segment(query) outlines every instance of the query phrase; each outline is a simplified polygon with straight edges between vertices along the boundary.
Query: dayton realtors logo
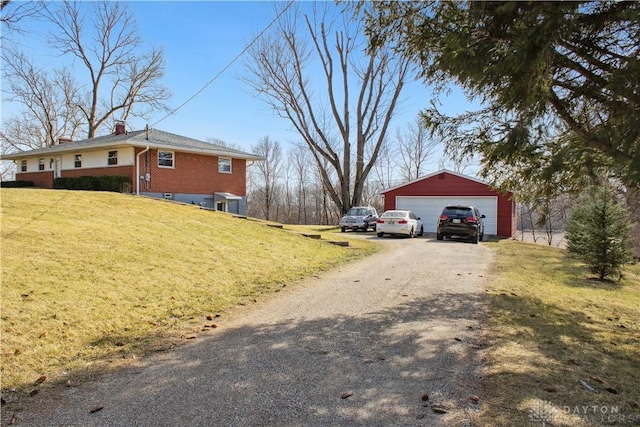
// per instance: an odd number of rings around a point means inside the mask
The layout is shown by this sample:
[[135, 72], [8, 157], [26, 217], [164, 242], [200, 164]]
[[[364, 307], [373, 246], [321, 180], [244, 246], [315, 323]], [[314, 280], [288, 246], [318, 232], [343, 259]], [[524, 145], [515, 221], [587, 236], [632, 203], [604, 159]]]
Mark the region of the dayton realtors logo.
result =
[[529, 410], [529, 419], [535, 423], [540, 423], [542, 427], [550, 426], [554, 417], [564, 415], [582, 419], [591, 423], [597, 423], [597, 425], [635, 425], [640, 424], [640, 413], [628, 414], [623, 412], [619, 406], [607, 405], [585, 405], [556, 407], [550, 401], [542, 401]]
[[619, 406], [595, 405], [589, 406], [564, 406], [562, 409], [564, 413], [580, 417], [586, 420], [611, 425], [635, 424], [640, 422], [640, 413], [636, 414], [626, 414], [622, 412]]

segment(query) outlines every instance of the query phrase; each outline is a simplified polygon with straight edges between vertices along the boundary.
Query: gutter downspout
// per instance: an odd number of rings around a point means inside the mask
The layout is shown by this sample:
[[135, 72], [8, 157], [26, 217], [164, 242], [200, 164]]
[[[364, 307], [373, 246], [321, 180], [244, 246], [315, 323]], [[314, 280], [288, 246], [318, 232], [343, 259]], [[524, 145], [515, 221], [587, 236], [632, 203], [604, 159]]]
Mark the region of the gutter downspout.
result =
[[144, 150], [137, 154], [136, 169], [136, 195], [139, 195], [140, 185], [140, 156], [145, 153], [149, 151], [150, 148], [147, 144], [147, 146]]

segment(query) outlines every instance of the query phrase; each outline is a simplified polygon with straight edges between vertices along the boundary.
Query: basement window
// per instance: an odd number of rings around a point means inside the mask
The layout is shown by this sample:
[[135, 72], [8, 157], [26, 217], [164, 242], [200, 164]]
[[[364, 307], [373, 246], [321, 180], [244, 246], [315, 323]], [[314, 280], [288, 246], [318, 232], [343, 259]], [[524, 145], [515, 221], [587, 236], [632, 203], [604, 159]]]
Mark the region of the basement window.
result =
[[231, 173], [232, 169], [231, 164], [232, 166], [231, 158], [219, 158], [218, 163], [218, 167], [219, 173]]
[[174, 166], [174, 152], [166, 151], [158, 151], [158, 167], [173, 168]]
[[82, 166], [82, 156], [81, 154], [77, 154], [75, 155], [74, 166], [76, 168], [81, 168]]
[[118, 151], [109, 151], [108, 154], [108, 165], [117, 165], [118, 163]]
[[40, 171], [44, 171], [45, 169], [45, 159], [43, 158], [39, 158], [38, 169]]
[[26, 172], [27, 170], [27, 160], [21, 160], [21, 172]]

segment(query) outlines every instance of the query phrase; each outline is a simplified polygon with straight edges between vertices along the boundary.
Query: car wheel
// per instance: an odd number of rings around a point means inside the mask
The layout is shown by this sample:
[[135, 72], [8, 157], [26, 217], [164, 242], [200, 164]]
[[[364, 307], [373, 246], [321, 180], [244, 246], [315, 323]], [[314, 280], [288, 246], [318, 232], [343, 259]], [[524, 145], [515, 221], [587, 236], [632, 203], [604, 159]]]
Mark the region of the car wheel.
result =
[[384, 233], [380, 232], [378, 233], [377, 234], [378, 237], [382, 238]]
[[346, 230], [346, 228], [345, 227], [341, 227], [341, 231], [343, 234]]
[[478, 234], [475, 234], [472, 238], [472, 243], [477, 244], [478, 244], [479, 238]]
[[480, 236], [479, 240], [482, 241], [484, 241], [484, 233], [481, 233]]
[[438, 233], [437, 234], [436, 236], [437, 240], [442, 241], [444, 237], [442, 234]]
[[424, 232], [423, 230], [423, 226], [422, 225], [419, 233], [418, 236], [423, 236]]

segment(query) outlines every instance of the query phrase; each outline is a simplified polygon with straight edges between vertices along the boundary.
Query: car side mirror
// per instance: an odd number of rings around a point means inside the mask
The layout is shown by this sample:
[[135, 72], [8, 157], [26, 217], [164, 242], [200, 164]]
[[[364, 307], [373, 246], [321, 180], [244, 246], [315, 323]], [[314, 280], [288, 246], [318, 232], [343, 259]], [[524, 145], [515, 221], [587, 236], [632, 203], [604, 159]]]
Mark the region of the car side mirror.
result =
[[421, 218], [419, 217], [417, 217], [417, 220], [421, 220]]
[[483, 214], [482, 213], [481, 218], [485, 218], [487, 217]]

